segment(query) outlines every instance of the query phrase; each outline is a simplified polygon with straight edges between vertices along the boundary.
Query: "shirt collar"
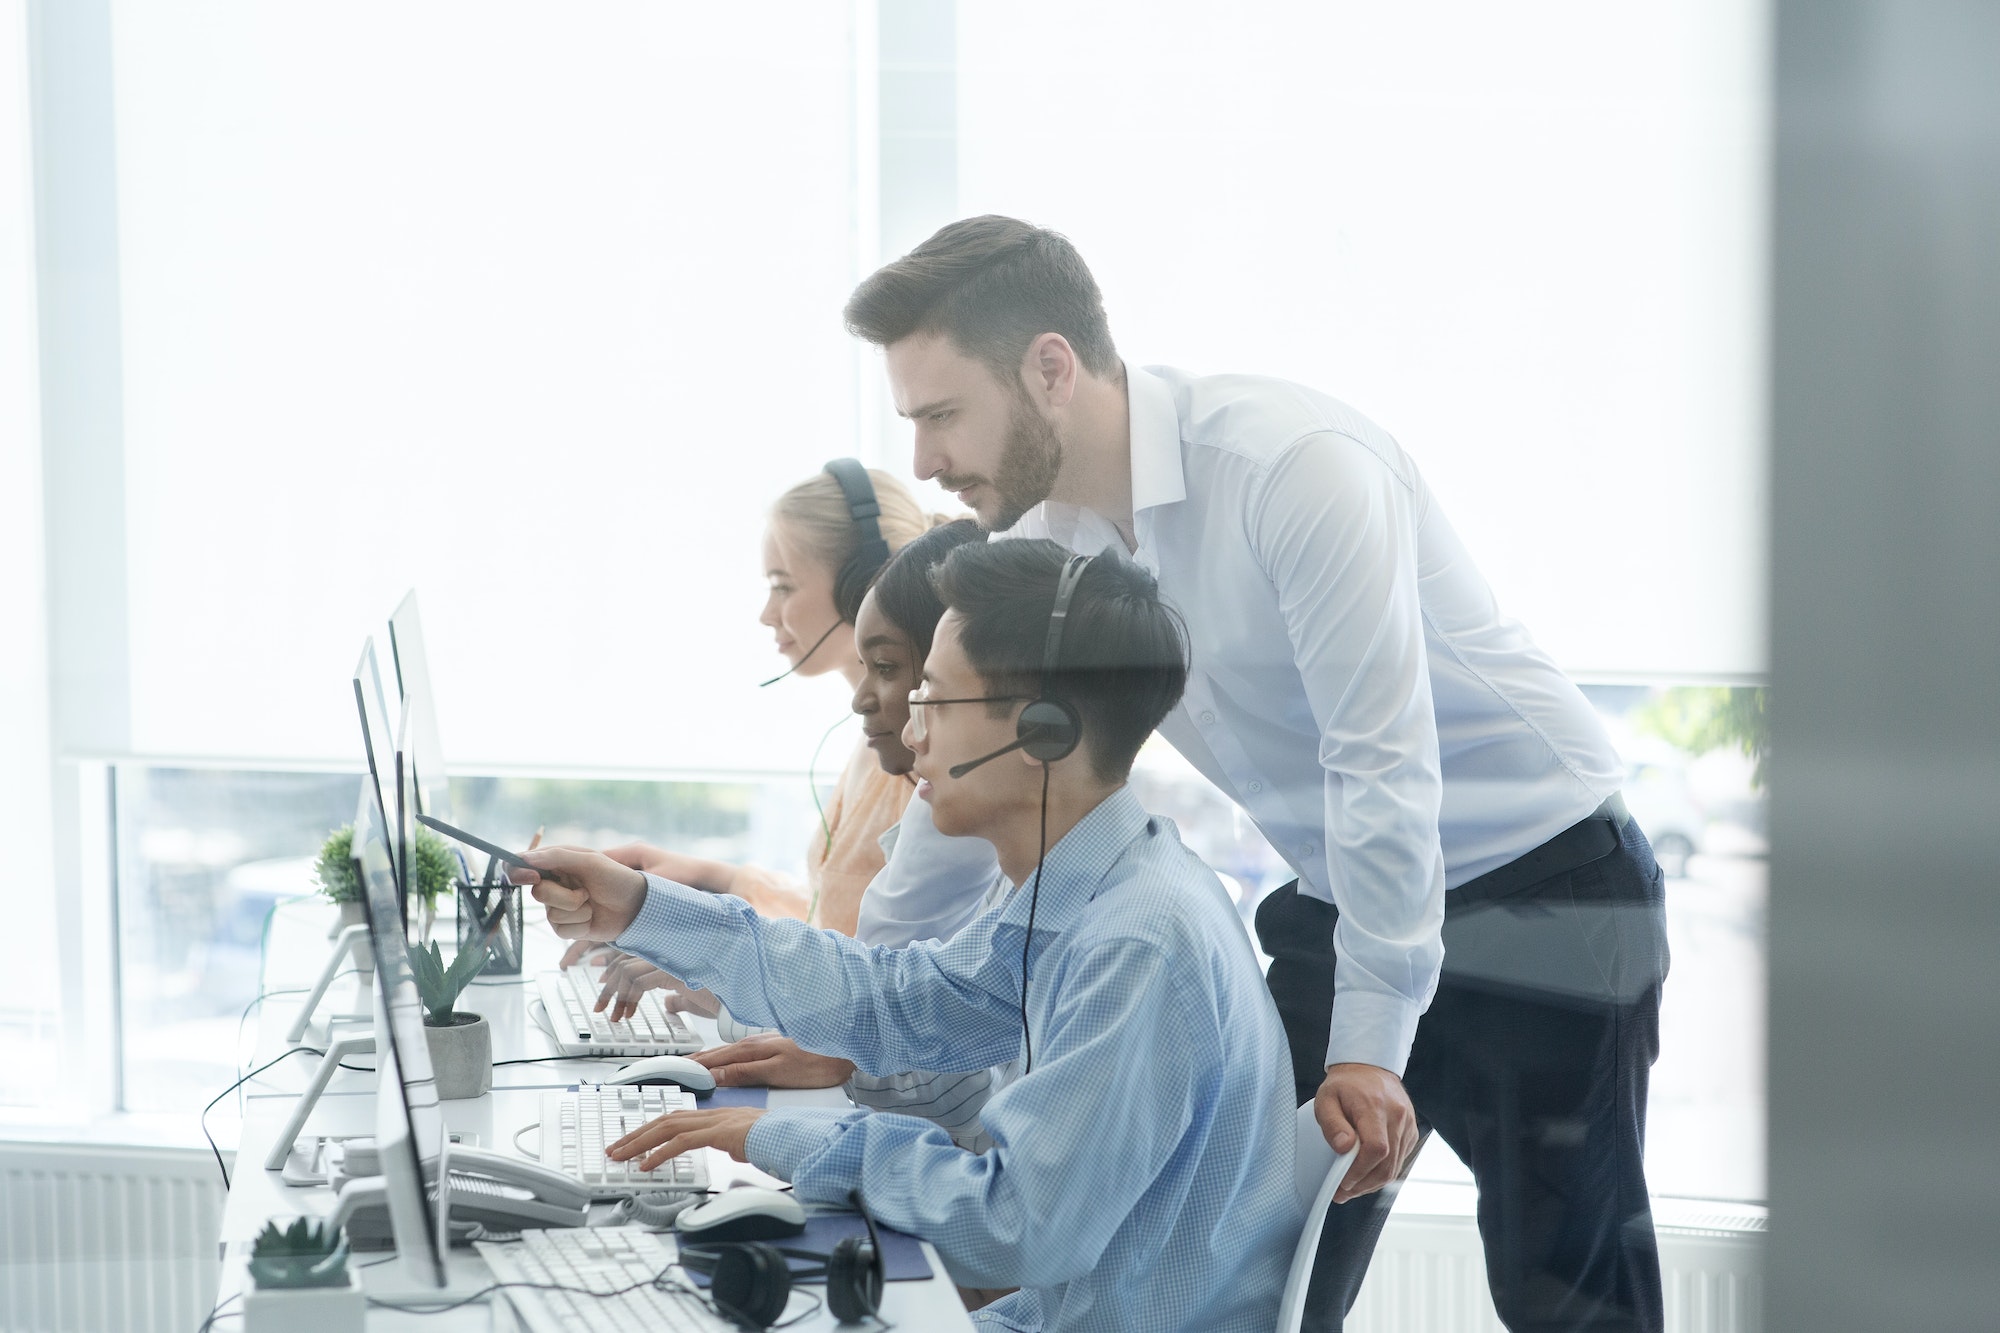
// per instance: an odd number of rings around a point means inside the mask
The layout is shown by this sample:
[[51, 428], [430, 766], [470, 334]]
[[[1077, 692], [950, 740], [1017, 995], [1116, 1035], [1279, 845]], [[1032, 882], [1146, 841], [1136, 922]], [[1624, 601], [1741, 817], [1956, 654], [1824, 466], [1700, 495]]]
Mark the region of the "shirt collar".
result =
[[[1163, 379], [1144, 370], [1127, 366], [1129, 445], [1134, 522], [1140, 549], [1136, 556], [1149, 567], [1150, 510], [1186, 499], [1186, 489], [1178, 413], [1171, 388]], [[1091, 555], [1110, 548], [1125, 553], [1116, 530], [1108, 519], [1068, 503], [1047, 499], [1037, 508], [1048, 536], [1075, 551]]]
[[[1037, 931], [1047, 930], [1053, 935], [1074, 919], [1101, 891], [1111, 870], [1122, 858], [1133, 840], [1150, 824], [1151, 817], [1128, 786], [1121, 786], [1094, 808], [1042, 856], [1042, 879], [1036, 914]], [[1035, 881], [1032, 869], [1012, 897], [1009, 911], [1025, 924], [1029, 903], [1028, 889]]]
[[1179, 502], [1187, 498], [1179, 418], [1171, 389], [1165, 381], [1145, 370], [1127, 366], [1133, 509], [1135, 515], [1160, 506]]

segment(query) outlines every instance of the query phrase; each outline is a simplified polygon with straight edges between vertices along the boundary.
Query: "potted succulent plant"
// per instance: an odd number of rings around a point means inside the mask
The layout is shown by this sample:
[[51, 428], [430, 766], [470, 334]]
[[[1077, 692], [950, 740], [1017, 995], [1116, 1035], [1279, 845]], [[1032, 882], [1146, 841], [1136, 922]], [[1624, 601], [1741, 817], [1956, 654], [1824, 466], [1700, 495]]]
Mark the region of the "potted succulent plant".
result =
[[455, 1010], [456, 999], [485, 965], [489, 950], [483, 943], [464, 946], [447, 967], [436, 942], [426, 942], [410, 949], [410, 960], [421, 1004], [437, 1094], [442, 1099], [479, 1097], [490, 1089], [492, 1072], [491, 1030], [483, 1016]]
[[343, 1229], [300, 1217], [284, 1228], [269, 1222], [253, 1243], [248, 1266], [251, 1284], [242, 1297], [246, 1333], [360, 1333], [365, 1321], [365, 1299], [357, 1274], [349, 1269], [347, 1240]]

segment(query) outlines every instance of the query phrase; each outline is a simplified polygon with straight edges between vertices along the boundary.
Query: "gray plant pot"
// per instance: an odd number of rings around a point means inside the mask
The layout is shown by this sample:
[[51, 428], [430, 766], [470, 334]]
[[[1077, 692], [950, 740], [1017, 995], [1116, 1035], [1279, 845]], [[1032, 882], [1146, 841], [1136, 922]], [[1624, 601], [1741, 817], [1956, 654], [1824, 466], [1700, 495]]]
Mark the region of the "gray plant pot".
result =
[[[329, 929], [328, 939], [336, 939], [343, 930], [350, 927], [365, 924], [366, 920], [362, 904], [357, 901], [338, 904], [337, 922]], [[373, 952], [369, 949], [355, 949], [352, 962], [362, 977], [372, 976]]]
[[491, 1028], [483, 1016], [455, 1010], [446, 1025], [434, 1025], [426, 1018], [425, 1028], [437, 1094], [443, 1100], [481, 1097], [491, 1089], [493, 1066]]

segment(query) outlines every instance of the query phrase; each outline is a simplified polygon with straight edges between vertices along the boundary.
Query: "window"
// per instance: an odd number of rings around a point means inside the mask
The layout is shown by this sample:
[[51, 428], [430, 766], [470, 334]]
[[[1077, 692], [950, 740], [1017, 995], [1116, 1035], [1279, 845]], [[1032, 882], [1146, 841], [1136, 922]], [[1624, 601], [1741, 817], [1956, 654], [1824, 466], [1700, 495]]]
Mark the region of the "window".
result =
[[[308, 984], [305, 979], [264, 976], [265, 944], [277, 909], [317, 895], [311, 867], [328, 832], [352, 821], [361, 779], [357, 772], [283, 771], [148, 766], [131, 762], [117, 768], [123, 1110], [181, 1113], [200, 1106], [242, 1071], [233, 1062], [249, 1053], [256, 1022], [254, 1003], [265, 988]], [[606, 847], [637, 839], [716, 859], [751, 862], [803, 879], [804, 850], [818, 819], [804, 781], [668, 782], [471, 777], [452, 779], [453, 812], [471, 829], [527, 836], [541, 826], [547, 840]]]

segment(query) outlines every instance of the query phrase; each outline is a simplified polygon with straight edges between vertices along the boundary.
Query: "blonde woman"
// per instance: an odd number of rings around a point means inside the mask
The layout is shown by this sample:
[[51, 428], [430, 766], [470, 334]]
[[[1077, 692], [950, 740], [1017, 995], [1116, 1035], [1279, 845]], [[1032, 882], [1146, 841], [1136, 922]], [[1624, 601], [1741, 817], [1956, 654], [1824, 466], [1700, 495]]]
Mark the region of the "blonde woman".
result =
[[[789, 488], [772, 507], [764, 539], [764, 561], [769, 590], [759, 621], [773, 631], [777, 650], [789, 664], [783, 675], [816, 676], [838, 671], [852, 689], [861, 683], [863, 669], [855, 645], [854, 622], [870, 583], [892, 554], [934, 525], [905, 486], [891, 474], [840, 458], [816, 475]], [[848, 757], [807, 852], [805, 885], [767, 868], [704, 859], [637, 842], [606, 850], [618, 862], [703, 890], [740, 896], [766, 915], [795, 917], [849, 935], [855, 934], [862, 893], [886, 862], [879, 840], [900, 819], [914, 791], [908, 777], [883, 771], [864, 734]], [[582, 950], [572, 949], [564, 965], [581, 958]]]

